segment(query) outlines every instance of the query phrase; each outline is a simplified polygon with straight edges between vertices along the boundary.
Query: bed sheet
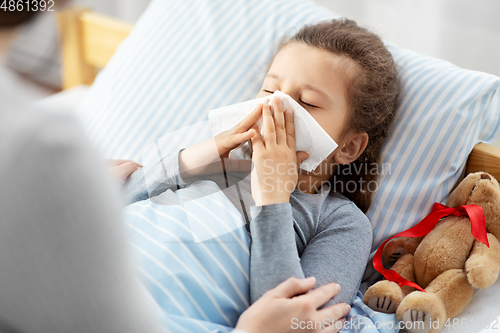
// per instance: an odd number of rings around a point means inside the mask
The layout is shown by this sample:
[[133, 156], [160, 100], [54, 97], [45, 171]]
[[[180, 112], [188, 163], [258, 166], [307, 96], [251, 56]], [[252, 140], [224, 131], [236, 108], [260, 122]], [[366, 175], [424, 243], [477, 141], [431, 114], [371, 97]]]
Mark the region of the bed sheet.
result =
[[443, 328], [442, 333], [487, 333], [500, 332], [500, 279], [497, 279], [494, 285], [486, 289], [480, 290], [475, 290], [472, 298], [470, 302], [467, 306], [456, 318], [451, 321], [449, 326]]

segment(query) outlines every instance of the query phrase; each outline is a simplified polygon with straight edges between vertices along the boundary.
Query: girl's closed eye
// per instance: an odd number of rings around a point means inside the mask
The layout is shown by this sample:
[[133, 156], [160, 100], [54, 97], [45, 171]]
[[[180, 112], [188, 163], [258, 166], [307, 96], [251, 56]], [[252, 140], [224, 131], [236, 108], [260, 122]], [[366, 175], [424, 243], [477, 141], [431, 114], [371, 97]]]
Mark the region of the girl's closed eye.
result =
[[313, 105], [306, 102], [300, 99], [299, 101], [306, 106], [313, 108], [318, 108], [318, 106]]
[[[311, 104], [306, 102], [301, 99], [300, 99], [297, 101], [307, 107], [314, 108], [318, 108], [318, 106]], [[273, 94], [275, 91], [268, 89], [262, 89], [262, 91], [268, 94]]]

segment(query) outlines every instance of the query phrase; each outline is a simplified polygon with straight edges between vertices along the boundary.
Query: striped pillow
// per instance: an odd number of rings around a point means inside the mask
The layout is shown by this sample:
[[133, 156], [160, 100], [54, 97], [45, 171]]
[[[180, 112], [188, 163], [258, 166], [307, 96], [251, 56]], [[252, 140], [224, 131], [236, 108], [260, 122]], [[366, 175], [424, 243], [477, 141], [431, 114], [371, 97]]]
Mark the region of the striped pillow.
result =
[[[162, 1], [155, 0], [151, 5], [106, 68], [99, 76], [78, 113], [90, 138], [107, 158], [124, 158], [140, 160], [142, 151], [149, 143], [179, 128], [207, 119], [207, 112], [211, 109], [254, 98], [259, 88], [269, 62], [281, 37], [294, 32], [303, 24], [338, 16], [309, 0], [236, 0], [232, 1], [218, 0]], [[410, 51], [388, 43], [398, 66], [403, 85], [403, 96], [396, 116], [394, 129], [383, 150], [383, 161], [387, 174], [383, 174], [373, 203], [367, 214], [372, 222], [374, 233], [373, 251], [386, 238], [413, 225], [430, 210], [432, 203], [444, 199], [462, 173], [466, 159], [475, 144], [479, 142], [492, 142], [500, 137], [499, 78], [488, 74], [461, 69], [447, 62]], [[192, 136], [199, 136], [199, 132], [193, 131]]]

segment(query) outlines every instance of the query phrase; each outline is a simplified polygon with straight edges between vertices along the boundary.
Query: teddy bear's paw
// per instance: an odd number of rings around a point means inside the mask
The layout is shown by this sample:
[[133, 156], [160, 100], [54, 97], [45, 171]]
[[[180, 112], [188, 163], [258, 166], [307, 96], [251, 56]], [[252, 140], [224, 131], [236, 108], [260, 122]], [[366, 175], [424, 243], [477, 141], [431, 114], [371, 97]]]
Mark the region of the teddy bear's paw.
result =
[[396, 315], [398, 320], [402, 321], [406, 329], [410, 333], [436, 333], [442, 328], [447, 318], [443, 302], [439, 298], [437, 295], [430, 292], [426, 292], [414, 291], [405, 297], [396, 311]]
[[385, 246], [383, 250], [383, 261], [384, 265], [391, 267], [397, 260], [403, 256], [408, 253], [405, 247], [406, 238], [400, 237], [390, 240]]
[[407, 252], [405, 248], [403, 247], [399, 247], [395, 249], [394, 250], [388, 257], [387, 260], [390, 265], [391, 266], [395, 264], [398, 259], [407, 254]]
[[491, 269], [487, 269], [479, 265], [475, 265], [472, 263], [467, 262], [465, 266], [467, 279], [472, 286], [472, 287], [480, 289], [485, 289], [489, 287], [494, 284], [497, 279], [498, 275], [498, 270]]
[[430, 313], [423, 311], [421, 311], [410, 309], [403, 313], [402, 317], [402, 321], [407, 332], [410, 333], [428, 333], [431, 331], [433, 322]]
[[475, 242], [469, 258], [465, 263], [465, 270], [468, 282], [475, 288], [484, 289], [489, 287], [494, 284], [498, 277], [500, 269], [500, 245], [497, 239], [491, 234], [487, 234], [488, 240], [490, 246], [488, 247], [484, 244], [479, 242]]
[[382, 297], [374, 297], [368, 300], [368, 304], [367, 305], [372, 309], [379, 312], [388, 313], [395, 313], [396, 309], [397, 302], [386, 296]]
[[376, 283], [369, 288], [366, 292], [363, 299], [364, 303], [368, 305], [372, 310], [385, 313], [395, 313], [397, 308], [404, 297], [403, 291], [401, 289], [396, 283], [387, 280], [383, 280]]

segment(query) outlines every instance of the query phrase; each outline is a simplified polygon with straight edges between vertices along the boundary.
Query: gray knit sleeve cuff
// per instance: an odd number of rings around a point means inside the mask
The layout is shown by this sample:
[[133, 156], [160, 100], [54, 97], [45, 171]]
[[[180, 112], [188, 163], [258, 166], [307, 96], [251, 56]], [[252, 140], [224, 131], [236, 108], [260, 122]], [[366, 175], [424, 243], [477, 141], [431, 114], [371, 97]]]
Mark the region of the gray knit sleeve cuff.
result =
[[254, 206], [250, 208], [252, 219], [250, 226], [250, 230], [252, 238], [252, 255], [254, 259], [258, 257], [269, 258], [279, 253], [283, 253], [294, 249], [296, 253], [295, 234], [293, 224], [292, 210], [290, 203], [281, 203], [279, 204], [267, 205], [258, 207]]
[[280, 216], [284, 214], [286, 215], [291, 214], [291, 207], [290, 203], [278, 203], [280, 204], [275, 204], [260, 206], [254, 206], [250, 207], [250, 212], [252, 219], [254, 219], [260, 216], [262, 218], [275, 218]]

